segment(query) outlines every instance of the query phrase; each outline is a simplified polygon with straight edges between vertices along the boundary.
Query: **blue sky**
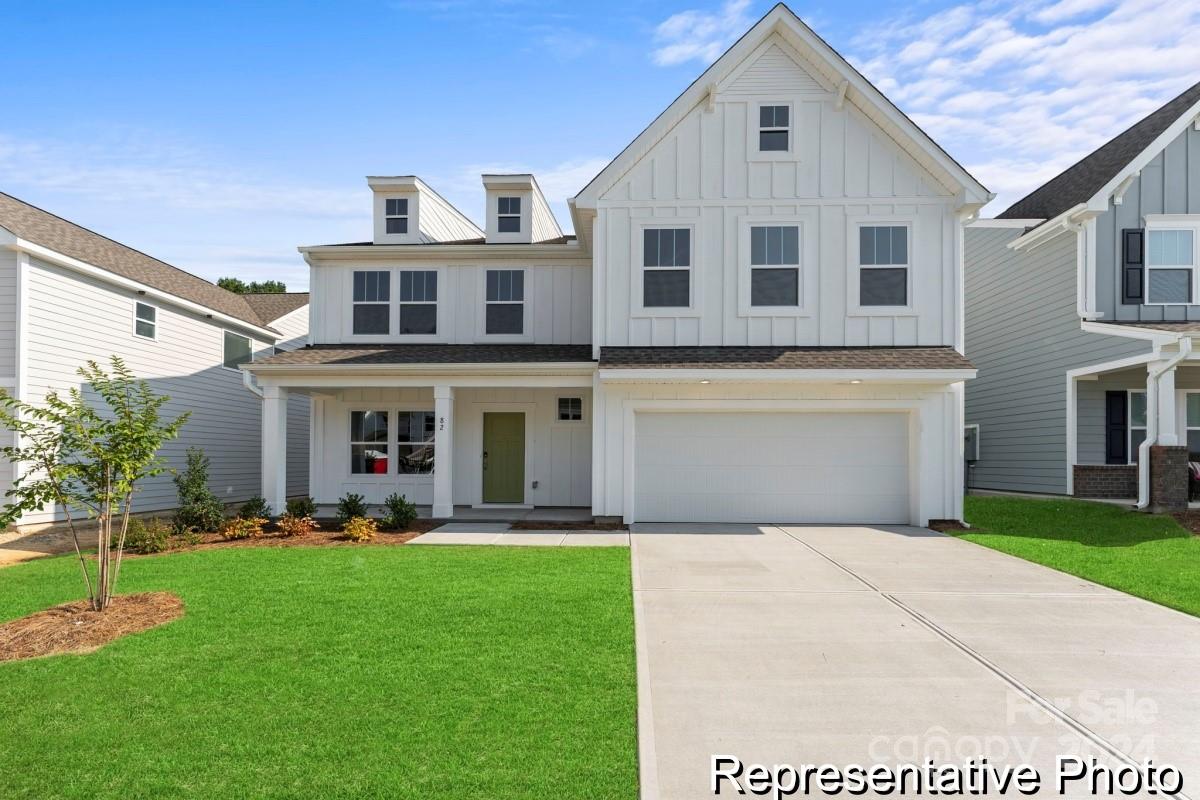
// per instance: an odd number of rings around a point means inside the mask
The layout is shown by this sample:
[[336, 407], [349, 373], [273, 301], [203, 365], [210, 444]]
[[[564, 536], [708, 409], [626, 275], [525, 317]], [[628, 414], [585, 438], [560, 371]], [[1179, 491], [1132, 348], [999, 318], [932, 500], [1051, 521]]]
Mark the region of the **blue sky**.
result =
[[[472, 217], [480, 218], [482, 171], [533, 170], [567, 226], [564, 201], [657, 115], [705, 66], [773, 4], [748, 0], [591, 3], [359, 0], [335, 3], [5, 3], [6, 45], [1, 50], [0, 189], [205, 277], [280, 278], [294, 289], [305, 289], [308, 273], [294, 247], [300, 245], [370, 238], [368, 174], [419, 174]], [[794, 3], [791, 7], [1000, 196], [988, 209], [992, 214], [1200, 78], [1200, 3], [1175, 0], [1068, 0], [865, 2]]]

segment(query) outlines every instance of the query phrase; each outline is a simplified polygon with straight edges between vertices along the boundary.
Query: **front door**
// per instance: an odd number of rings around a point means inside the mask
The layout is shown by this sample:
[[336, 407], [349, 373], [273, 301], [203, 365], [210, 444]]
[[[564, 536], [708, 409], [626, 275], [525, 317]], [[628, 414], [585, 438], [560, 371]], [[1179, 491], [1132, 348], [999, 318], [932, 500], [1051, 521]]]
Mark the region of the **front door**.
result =
[[482, 498], [485, 503], [522, 503], [524, 498], [525, 416], [521, 412], [483, 413], [483, 485]]

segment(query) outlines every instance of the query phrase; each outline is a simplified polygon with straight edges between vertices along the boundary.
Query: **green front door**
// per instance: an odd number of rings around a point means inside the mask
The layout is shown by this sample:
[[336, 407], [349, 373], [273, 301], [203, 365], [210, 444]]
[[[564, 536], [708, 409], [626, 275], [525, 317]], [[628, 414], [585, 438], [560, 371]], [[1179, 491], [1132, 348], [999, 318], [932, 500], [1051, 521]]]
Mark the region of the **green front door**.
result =
[[525, 421], [524, 413], [483, 413], [483, 501], [487, 503], [522, 503], [524, 499]]

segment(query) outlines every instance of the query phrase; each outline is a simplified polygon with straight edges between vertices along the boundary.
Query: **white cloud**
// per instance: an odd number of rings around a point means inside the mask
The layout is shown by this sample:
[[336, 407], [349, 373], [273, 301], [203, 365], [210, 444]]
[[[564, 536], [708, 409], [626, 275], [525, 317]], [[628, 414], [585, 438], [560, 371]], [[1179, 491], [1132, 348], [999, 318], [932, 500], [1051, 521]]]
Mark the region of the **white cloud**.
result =
[[693, 9], [674, 14], [657, 26], [654, 37], [657, 46], [652, 55], [653, 62], [661, 66], [671, 66], [694, 60], [707, 64], [717, 59], [728, 46], [746, 31], [754, 21], [747, 13], [750, 0], [727, 0], [717, 12], [707, 12]]

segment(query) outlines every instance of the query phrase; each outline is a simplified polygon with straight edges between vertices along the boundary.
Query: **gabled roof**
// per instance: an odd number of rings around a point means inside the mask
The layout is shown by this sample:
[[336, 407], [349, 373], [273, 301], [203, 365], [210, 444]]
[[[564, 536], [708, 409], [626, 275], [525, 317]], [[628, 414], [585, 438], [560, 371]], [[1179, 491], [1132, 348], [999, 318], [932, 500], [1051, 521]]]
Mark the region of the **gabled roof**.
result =
[[189, 273], [11, 196], [0, 192], [0, 225], [18, 238], [128, 279], [213, 310], [257, 327], [266, 327], [266, 322], [256, 312], [245, 298]]
[[296, 292], [290, 293], [280, 292], [278, 293], [246, 293], [241, 295], [263, 322], [269, 324], [296, 310], [308, 305], [310, 301], [309, 292]]
[[983, 205], [993, 195], [835, 50], [811, 29], [785, 3], [778, 3], [704, 72], [585, 187], [571, 202], [579, 208], [593, 208], [598, 198], [624, 175], [692, 109], [706, 97], [712, 87], [733, 71], [771, 35], [777, 33], [795, 48], [812, 57], [812, 63], [821, 70], [825, 79], [844, 88], [846, 101], [859, 107], [904, 149], [928, 170], [942, 174], [939, 179], [960, 190], [965, 204]]
[[1200, 103], [1200, 83], [1197, 83], [1084, 158], [999, 214], [996, 218], [1017, 219], [1052, 219], [1070, 209], [1087, 202], [1100, 192], [1176, 123], [1190, 121]]

